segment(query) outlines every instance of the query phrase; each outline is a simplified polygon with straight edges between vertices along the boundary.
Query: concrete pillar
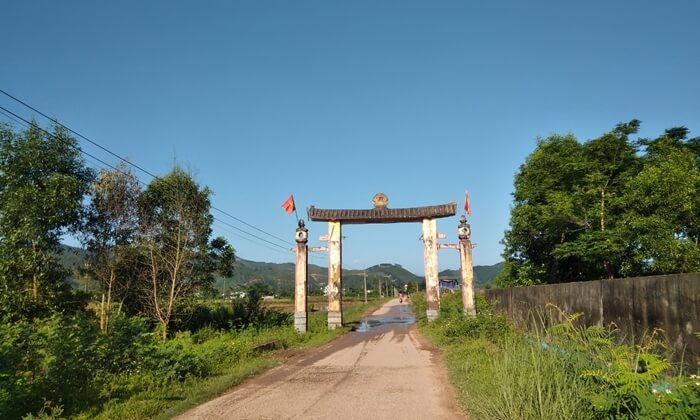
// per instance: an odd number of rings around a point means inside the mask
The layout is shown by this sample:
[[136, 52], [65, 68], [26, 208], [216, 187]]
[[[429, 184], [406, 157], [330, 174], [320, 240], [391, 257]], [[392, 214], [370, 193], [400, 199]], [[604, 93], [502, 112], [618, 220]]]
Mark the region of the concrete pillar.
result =
[[296, 232], [295, 286], [295, 300], [294, 323], [296, 331], [304, 333], [308, 330], [307, 290], [308, 278], [308, 231], [304, 226], [304, 220], [299, 220]]
[[427, 308], [426, 312], [428, 321], [433, 321], [438, 317], [440, 304], [439, 297], [438, 263], [437, 252], [437, 231], [435, 219], [423, 219], [422, 225], [424, 248], [424, 262], [426, 289], [426, 298]]
[[470, 225], [466, 223], [466, 217], [462, 215], [458, 229], [460, 262], [461, 282], [461, 289], [463, 306], [465, 315], [472, 317], [476, 316], [473, 279], [474, 278], [472, 260], [472, 245], [470, 239]]
[[342, 283], [341, 240], [342, 236], [341, 231], [341, 222], [337, 221], [328, 221], [329, 234], [328, 250], [329, 258], [329, 270], [327, 291], [328, 299], [328, 328], [333, 329], [342, 326]]

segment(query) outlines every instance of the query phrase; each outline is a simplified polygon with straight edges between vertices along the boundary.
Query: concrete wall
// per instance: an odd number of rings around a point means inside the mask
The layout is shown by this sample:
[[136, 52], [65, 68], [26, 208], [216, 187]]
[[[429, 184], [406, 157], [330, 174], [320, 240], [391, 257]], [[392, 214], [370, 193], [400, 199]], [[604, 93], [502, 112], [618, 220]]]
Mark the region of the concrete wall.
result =
[[539, 319], [540, 315], [547, 312], [551, 315], [553, 311], [544, 309], [548, 303], [554, 304], [568, 314], [579, 312], [584, 313], [580, 320], [586, 325], [598, 325], [607, 326], [614, 323], [620, 331], [622, 338], [629, 343], [638, 343], [644, 334], [648, 334], [655, 328], [662, 329], [671, 353], [666, 355], [678, 363], [682, 357], [691, 371], [697, 371], [700, 354], [700, 340], [693, 333], [700, 332], [700, 273], [682, 274], [569, 283], [524, 287], [485, 290], [484, 294], [492, 302], [496, 302], [496, 308], [522, 327], [529, 327], [533, 318]]

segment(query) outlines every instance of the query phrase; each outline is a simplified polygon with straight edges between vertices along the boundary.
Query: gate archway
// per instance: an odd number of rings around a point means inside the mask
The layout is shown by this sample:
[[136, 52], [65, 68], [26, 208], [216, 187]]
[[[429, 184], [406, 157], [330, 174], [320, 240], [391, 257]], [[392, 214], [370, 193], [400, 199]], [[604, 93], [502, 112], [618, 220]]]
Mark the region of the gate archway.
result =
[[[456, 212], [456, 202], [430, 206], [403, 208], [389, 208], [387, 195], [379, 193], [374, 196], [372, 209], [321, 209], [312, 205], [308, 210], [309, 221], [328, 223], [327, 248], [329, 257], [328, 272], [328, 328], [333, 329], [342, 326], [342, 226], [350, 224], [421, 223], [424, 248], [424, 265], [427, 309], [426, 314], [429, 322], [437, 318], [439, 310], [438, 250], [437, 219], [454, 216]], [[302, 332], [307, 330], [307, 312], [308, 232], [302, 219], [299, 223], [296, 233], [295, 305], [295, 328]], [[465, 313], [473, 315], [474, 304], [472, 279], [470, 229], [463, 215], [458, 229], [459, 243], [454, 246], [460, 250], [462, 280], [461, 284]]]

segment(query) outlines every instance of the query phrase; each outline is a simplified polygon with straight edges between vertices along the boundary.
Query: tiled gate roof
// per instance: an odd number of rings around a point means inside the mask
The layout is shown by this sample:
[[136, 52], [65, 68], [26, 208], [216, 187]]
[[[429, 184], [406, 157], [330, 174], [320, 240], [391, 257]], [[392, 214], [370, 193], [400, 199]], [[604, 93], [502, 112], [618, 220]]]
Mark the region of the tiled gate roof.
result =
[[409, 222], [418, 222], [424, 219], [440, 218], [452, 216], [456, 215], [456, 201], [446, 204], [420, 207], [400, 208], [349, 209], [321, 209], [311, 206], [308, 210], [308, 216], [313, 221], [339, 221], [344, 224], [394, 223]]

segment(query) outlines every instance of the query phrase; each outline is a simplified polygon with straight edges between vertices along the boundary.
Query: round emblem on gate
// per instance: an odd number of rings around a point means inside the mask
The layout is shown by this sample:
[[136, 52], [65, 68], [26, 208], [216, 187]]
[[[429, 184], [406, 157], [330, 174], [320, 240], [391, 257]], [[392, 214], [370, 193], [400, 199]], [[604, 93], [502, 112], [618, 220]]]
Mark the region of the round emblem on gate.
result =
[[382, 209], [387, 207], [388, 203], [388, 198], [386, 194], [380, 192], [374, 195], [372, 202], [375, 209]]

